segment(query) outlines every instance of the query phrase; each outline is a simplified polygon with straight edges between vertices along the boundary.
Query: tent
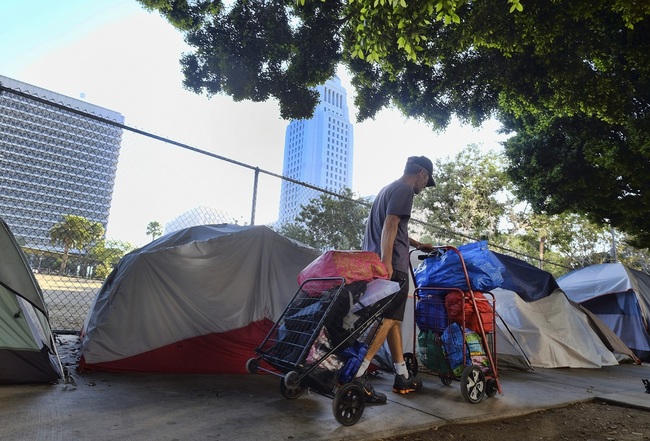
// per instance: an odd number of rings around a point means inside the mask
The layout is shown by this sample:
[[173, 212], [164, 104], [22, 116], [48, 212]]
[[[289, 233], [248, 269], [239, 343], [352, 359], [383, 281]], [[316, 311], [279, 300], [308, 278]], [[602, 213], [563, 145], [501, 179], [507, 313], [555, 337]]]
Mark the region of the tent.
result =
[[497, 320], [497, 354], [500, 364], [520, 368], [526, 365], [517, 348], [522, 352], [531, 367], [548, 368], [596, 368], [618, 364], [618, 359], [593, 329], [589, 318], [577, 308], [573, 306], [564, 293], [559, 289], [544, 298], [528, 302], [514, 292], [497, 288], [492, 291], [496, 298]]
[[24, 254], [4, 220], [0, 219], [0, 292], [0, 383], [5, 384], [30, 383], [52, 383], [63, 377], [63, 369], [56, 350], [56, 343], [50, 327], [47, 308], [42, 293]]
[[493, 290], [498, 315], [497, 322], [497, 354], [502, 363], [516, 367], [525, 367], [524, 359], [520, 355], [518, 349], [525, 355], [525, 359], [531, 367], [550, 368], [572, 367], [577, 368], [594, 368], [618, 364], [618, 359], [609, 346], [594, 329], [600, 327], [579, 308], [575, 307], [560, 289], [558, 283], [551, 274], [512, 256], [491, 252], [505, 267], [503, 274], [504, 281], [499, 288]]
[[558, 278], [558, 282], [569, 298], [580, 304], [599, 318], [643, 361], [650, 362], [650, 274], [628, 268], [619, 263], [608, 263], [604, 264], [593, 265], [572, 271]]
[[98, 292], [85, 321], [82, 333], [80, 370], [90, 369], [116, 371], [181, 373], [246, 373], [245, 365], [298, 289], [297, 277], [301, 270], [320, 255], [319, 251], [297, 243], [278, 234], [265, 226], [242, 226], [222, 224], [195, 226], [166, 235], [123, 257]]
[[490, 251], [505, 267], [503, 274], [504, 281], [500, 287], [492, 291], [495, 296], [498, 329], [497, 334], [497, 355], [504, 363], [511, 359], [517, 348], [521, 350], [532, 367], [557, 368], [565, 367], [582, 368], [595, 368], [618, 364], [619, 360], [629, 358], [634, 360], [634, 355], [624, 343], [608, 330], [606, 325], [569, 300], [554, 277], [549, 273], [516, 258]]

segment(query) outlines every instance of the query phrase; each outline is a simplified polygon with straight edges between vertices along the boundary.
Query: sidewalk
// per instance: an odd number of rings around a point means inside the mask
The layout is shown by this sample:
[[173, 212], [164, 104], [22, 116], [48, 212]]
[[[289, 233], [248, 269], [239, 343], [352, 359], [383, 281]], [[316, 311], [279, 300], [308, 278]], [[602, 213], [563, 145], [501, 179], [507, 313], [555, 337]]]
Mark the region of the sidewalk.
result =
[[307, 391], [295, 400], [284, 399], [279, 390], [280, 378], [272, 375], [232, 375], [218, 376], [91, 373], [83, 375], [72, 373], [77, 385], [0, 386], [0, 439], [37, 441], [110, 440], [148, 441], [153, 440], [255, 440], [262, 441], [313, 440], [369, 440], [423, 430], [450, 422], [475, 422], [520, 415], [540, 410], [598, 398], [613, 403], [650, 409], [650, 394], [646, 393], [642, 379], [650, 379], [650, 366], [624, 365], [595, 369], [539, 369], [533, 372], [500, 371], [502, 393], [472, 405], [462, 398], [459, 381], [445, 387], [436, 376], [420, 374], [424, 382], [423, 391], [404, 396], [391, 393], [392, 376], [386, 373], [372, 380], [376, 389], [387, 394], [390, 401], [385, 405], [366, 406], [360, 421], [351, 427], [340, 426], [333, 416], [331, 399]]

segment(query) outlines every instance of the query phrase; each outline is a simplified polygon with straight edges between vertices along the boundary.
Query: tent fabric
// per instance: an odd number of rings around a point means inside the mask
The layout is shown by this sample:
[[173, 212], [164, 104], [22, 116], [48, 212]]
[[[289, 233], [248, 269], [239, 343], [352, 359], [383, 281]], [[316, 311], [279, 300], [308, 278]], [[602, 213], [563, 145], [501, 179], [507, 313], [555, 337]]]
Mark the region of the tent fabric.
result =
[[0, 218], [0, 248], [2, 252], [0, 256], [0, 383], [5, 384], [34, 383], [48, 383], [55, 382], [63, 377], [63, 369], [56, 351], [56, 344], [50, 327], [47, 309], [42, 292], [31, 270], [23, 252], [5, 221]]
[[[116, 372], [140, 372], [144, 373], [161, 372], [166, 372], [192, 374], [243, 373], [242, 368], [250, 358], [254, 356], [253, 350], [261, 343], [273, 325], [270, 320], [265, 319], [251, 324], [242, 328], [222, 333], [213, 333], [191, 338], [128, 357], [116, 360], [96, 363], [85, 368], [91, 370], [100, 370]], [[229, 365], [234, 370], [226, 372], [224, 364]]]
[[572, 271], [558, 278], [558, 283], [571, 299], [579, 303], [598, 297], [614, 293], [622, 293], [634, 289], [628, 273], [623, 265], [619, 263], [601, 264], [593, 265]]
[[499, 288], [510, 290], [515, 292], [526, 301], [534, 301], [551, 295], [559, 286], [552, 274], [535, 267], [524, 261], [513, 257], [498, 253], [492, 252], [503, 265], [506, 269], [503, 274], [504, 281]]
[[[556, 290], [549, 296], [527, 303], [522, 297], [511, 291], [500, 289], [492, 290], [495, 297], [498, 316], [506, 323], [511, 334], [504, 332], [496, 337], [506, 338], [510, 346], [519, 346], [532, 366], [542, 368], [596, 368], [618, 364], [618, 360], [592, 329], [587, 317], [572, 305], [561, 290]], [[497, 338], [497, 355], [502, 341]]]
[[580, 310], [585, 315], [594, 331], [600, 338], [607, 348], [612, 351], [619, 361], [624, 361], [628, 359], [640, 365], [641, 361], [636, 355], [603, 321], [589, 310], [580, 304], [570, 300], [571, 304]]
[[320, 255], [319, 251], [292, 241], [264, 226], [242, 226], [222, 224], [196, 226], [166, 235], [122, 258], [99, 291], [87, 316], [82, 333], [80, 369], [95, 369], [125, 371], [191, 373], [245, 373], [245, 361], [255, 355], [254, 350], [282, 313], [298, 287], [297, 277], [301, 270]]
[[572, 271], [559, 278], [558, 282], [570, 299], [580, 304], [591, 312], [606, 324], [641, 361], [650, 361], [650, 331], [648, 327], [650, 322], [650, 275], [636, 270], [630, 269], [619, 263], [609, 263], [589, 266]]

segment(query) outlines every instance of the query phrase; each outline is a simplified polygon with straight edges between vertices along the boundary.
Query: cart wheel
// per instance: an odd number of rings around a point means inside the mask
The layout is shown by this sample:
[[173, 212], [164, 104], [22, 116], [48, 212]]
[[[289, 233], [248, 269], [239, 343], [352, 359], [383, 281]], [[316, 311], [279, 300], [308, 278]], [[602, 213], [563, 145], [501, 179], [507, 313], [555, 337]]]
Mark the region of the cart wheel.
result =
[[411, 375], [415, 376], [418, 372], [419, 368], [418, 364], [417, 357], [415, 357], [413, 353], [404, 353], [403, 355], [406, 366]]
[[363, 392], [360, 386], [355, 383], [347, 383], [338, 390], [334, 397], [332, 405], [334, 415], [336, 419], [341, 425], [348, 426], [354, 425], [362, 416], [365, 406]]
[[249, 373], [253, 374], [258, 372], [259, 364], [259, 359], [255, 358], [252, 358], [247, 361], [246, 366], [246, 371]]
[[490, 378], [486, 380], [485, 393], [488, 397], [493, 397], [497, 394], [498, 390], [497, 383], [496, 379], [492, 378]]
[[300, 380], [299, 382], [300, 375], [298, 372], [294, 371], [288, 371], [283, 378], [283, 382], [285, 386], [289, 389], [294, 389], [300, 387]]
[[449, 375], [442, 375], [441, 374], [440, 379], [443, 385], [448, 386], [449, 386], [453, 383], [454, 377]]
[[289, 388], [285, 382], [285, 378], [281, 378], [280, 385], [280, 391], [283, 396], [288, 399], [295, 399], [301, 396], [304, 391], [304, 388], [300, 386], [296, 386]]
[[471, 365], [473, 366], [467, 366], [463, 371], [461, 377], [461, 392], [465, 400], [473, 404], [479, 403], [483, 398], [485, 394], [485, 376], [479, 367]]

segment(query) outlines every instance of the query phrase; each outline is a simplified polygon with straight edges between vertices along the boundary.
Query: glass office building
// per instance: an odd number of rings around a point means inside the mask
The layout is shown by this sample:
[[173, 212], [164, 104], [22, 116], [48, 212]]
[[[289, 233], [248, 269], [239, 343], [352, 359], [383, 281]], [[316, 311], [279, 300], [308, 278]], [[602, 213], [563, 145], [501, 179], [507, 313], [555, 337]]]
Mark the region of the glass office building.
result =
[[[312, 119], [291, 121], [286, 129], [283, 166], [283, 175], [298, 181], [336, 192], [346, 188], [352, 188], [353, 137], [353, 127], [349, 119], [346, 92], [337, 76], [317, 88], [321, 98]], [[282, 183], [278, 224], [290, 223], [299, 215], [303, 205], [309, 204], [311, 200], [318, 197], [319, 193], [286, 180]]]
[[49, 230], [67, 215], [81, 216], [107, 227], [122, 136], [122, 129], [87, 115], [123, 124], [125, 118], [119, 113], [0, 75], [0, 196], [0, 215], [7, 223], [22, 246], [37, 249], [50, 248]]

